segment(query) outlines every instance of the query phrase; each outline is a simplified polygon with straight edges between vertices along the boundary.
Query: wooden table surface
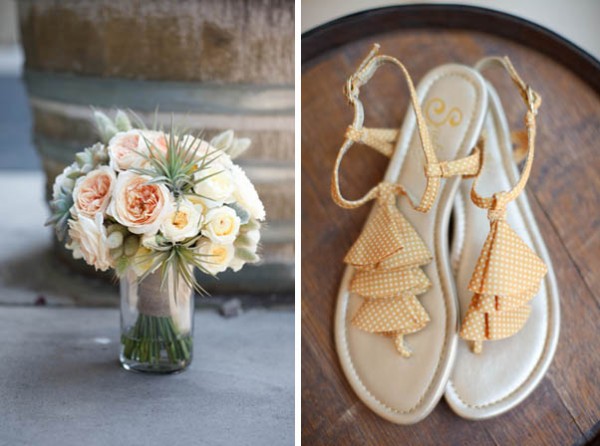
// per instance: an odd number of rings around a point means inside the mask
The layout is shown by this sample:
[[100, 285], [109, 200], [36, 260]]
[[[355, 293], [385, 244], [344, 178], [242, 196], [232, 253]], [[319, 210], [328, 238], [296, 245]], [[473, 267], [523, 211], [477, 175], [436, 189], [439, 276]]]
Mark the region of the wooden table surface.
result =
[[[312, 52], [309, 60], [304, 60], [302, 80], [302, 440], [305, 445], [402, 445], [406, 444], [497, 445], [563, 445], [593, 443], [600, 427], [600, 97], [595, 87], [576, 74], [577, 67], [568, 68], [534, 48], [534, 42], [526, 46], [496, 35], [463, 29], [398, 29], [390, 31], [388, 27], [384, 33], [345, 43], [321, 55], [314, 56], [313, 40], [304, 37], [303, 51]], [[342, 94], [342, 85], [374, 42], [380, 42], [383, 53], [399, 57], [406, 65], [416, 82], [432, 67], [449, 62], [472, 64], [485, 55], [508, 54], [521, 74], [544, 98], [538, 121], [538, 150], [527, 190], [534, 213], [552, 258], [560, 290], [562, 319], [560, 339], [554, 360], [546, 376], [537, 388], [520, 406], [503, 415], [486, 421], [468, 421], [455, 416], [443, 399], [427, 419], [413, 426], [394, 425], [376, 416], [356, 396], [345, 379], [336, 355], [333, 334], [333, 322], [337, 291], [343, 271], [342, 258], [359, 234], [370, 206], [347, 211], [334, 205], [329, 194], [331, 169], [346, 127], [352, 120], [352, 110]], [[399, 127], [407, 105], [407, 89], [400, 76], [391, 68], [383, 68], [361, 92], [366, 111], [366, 125], [373, 127]], [[358, 197], [379, 180], [385, 171], [386, 159], [371, 150], [355, 146], [342, 165], [342, 187], [348, 197]], [[507, 77], [490, 75], [498, 89], [514, 129], [523, 121], [523, 105]]]

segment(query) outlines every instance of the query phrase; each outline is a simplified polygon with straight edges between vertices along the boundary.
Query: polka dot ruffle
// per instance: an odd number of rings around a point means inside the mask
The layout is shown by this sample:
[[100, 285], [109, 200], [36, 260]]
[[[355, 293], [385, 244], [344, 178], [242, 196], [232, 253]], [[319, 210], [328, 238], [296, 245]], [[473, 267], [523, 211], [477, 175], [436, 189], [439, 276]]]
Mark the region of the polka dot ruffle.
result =
[[359, 295], [365, 300], [351, 321], [354, 326], [365, 331], [391, 337], [398, 352], [405, 358], [412, 354], [404, 342], [404, 335], [419, 331], [429, 322], [430, 318], [416, 296], [426, 291], [431, 285], [429, 279], [419, 267], [430, 262], [432, 258], [427, 248], [415, 230], [396, 207], [394, 193], [383, 193], [377, 200], [374, 210], [363, 231], [345, 258], [345, 262], [354, 266], [357, 270], [350, 284], [350, 291]]
[[522, 328], [528, 319], [531, 310], [528, 303], [537, 293], [542, 279], [547, 271], [546, 265], [513, 230], [504, 219], [492, 220], [490, 232], [486, 240], [469, 284], [469, 290], [475, 293], [462, 323], [460, 335], [463, 339], [473, 341], [473, 350], [476, 354], [482, 351], [483, 340], [497, 340], [512, 336]]

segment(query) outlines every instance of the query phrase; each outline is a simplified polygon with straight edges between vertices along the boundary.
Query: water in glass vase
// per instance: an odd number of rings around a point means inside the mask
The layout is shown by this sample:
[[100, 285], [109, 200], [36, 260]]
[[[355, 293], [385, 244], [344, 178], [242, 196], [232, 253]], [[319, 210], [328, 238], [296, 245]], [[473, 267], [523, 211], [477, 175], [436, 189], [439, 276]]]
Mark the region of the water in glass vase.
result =
[[138, 282], [134, 275], [121, 279], [121, 345], [120, 360], [123, 367], [128, 370], [155, 373], [171, 373], [183, 370], [191, 363], [193, 351], [193, 311], [194, 307], [193, 290], [180, 278], [176, 284], [172, 276], [168, 277], [166, 283], [161, 286], [161, 275], [157, 272]]

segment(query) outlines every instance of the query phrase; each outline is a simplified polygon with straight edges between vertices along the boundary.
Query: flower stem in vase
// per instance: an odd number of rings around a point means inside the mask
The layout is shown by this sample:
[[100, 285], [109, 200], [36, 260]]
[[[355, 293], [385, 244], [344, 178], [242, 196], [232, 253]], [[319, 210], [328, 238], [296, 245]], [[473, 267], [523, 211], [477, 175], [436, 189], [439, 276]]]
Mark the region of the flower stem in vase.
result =
[[[191, 363], [193, 348], [192, 328], [193, 322], [193, 291], [181, 278], [176, 285], [171, 274], [167, 277], [167, 283], [161, 286], [161, 273], [153, 273], [138, 284], [130, 278], [124, 279], [127, 283], [122, 289], [127, 296], [122, 296], [122, 314], [121, 361], [125, 369], [159, 373], [168, 373], [181, 370]], [[137, 315], [133, 323], [127, 324], [127, 311], [133, 316]]]

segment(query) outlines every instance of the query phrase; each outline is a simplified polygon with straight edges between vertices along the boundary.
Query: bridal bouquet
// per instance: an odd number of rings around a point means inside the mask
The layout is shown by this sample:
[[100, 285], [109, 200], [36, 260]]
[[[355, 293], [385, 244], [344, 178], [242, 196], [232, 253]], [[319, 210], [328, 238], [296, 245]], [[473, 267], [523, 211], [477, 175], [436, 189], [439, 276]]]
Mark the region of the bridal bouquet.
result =
[[232, 159], [248, 148], [249, 139], [237, 139], [232, 131], [225, 132], [208, 141], [172, 127], [169, 132], [146, 129], [140, 119], [135, 127], [126, 113], [118, 111], [113, 121], [103, 113], [94, 112], [102, 141], [76, 154], [75, 159], [55, 180], [51, 205], [52, 214], [47, 223], [54, 226], [59, 239], [64, 241], [75, 258], [81, 258], [98, 270], [114, 269], [129, 297], [127, 304], [135, 310], [136, 321], [124, 329], [122, 340], [122, 360], [151, 364], [190, 362], [191, 356], [191, 320], [189, 300], [193, 303], [193, 290], [204, 292], [194, 276], [194, 268], [212, 276], [229, 269], [239, 271], [245, 264], [259, 261], [256, 251], [260, 237], [260, 226], [265, 217], [264, 207], [254, 187], [244, 172]]

